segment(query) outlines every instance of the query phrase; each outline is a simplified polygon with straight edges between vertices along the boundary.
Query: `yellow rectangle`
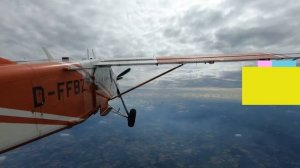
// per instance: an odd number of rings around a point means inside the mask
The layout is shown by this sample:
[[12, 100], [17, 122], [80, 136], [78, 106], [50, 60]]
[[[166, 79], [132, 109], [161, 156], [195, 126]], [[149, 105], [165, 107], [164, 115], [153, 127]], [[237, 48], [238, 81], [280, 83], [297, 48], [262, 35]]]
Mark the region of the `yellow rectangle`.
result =
[[300, 67], [242, 67], [242, 105], [300, 105]]

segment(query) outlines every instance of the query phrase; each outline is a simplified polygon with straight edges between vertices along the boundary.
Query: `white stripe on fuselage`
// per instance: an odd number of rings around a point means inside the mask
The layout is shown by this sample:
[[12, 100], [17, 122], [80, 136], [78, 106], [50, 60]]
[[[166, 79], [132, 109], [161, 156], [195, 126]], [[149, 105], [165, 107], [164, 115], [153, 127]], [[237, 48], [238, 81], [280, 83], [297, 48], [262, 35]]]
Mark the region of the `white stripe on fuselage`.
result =
[[84, 120], [82, 118], [72, 117], [62, 115], [58, 115], [45, 113], [36, 112], [28, 111], [13, 109], [4, 108], [0, 108], [0, 115], [5, 116], [22, 117], [28, 118], [45, 119], [55, 120], [66, 121], [80, 121]]
[[29, 124], [9, 123], [0, 123], [0, 151], [13, 147], [18, 145], [36, 138], [47, 134], [49, 133], [60, 129], [66, 127], [66, 125], [56, 125], [36, 124]]

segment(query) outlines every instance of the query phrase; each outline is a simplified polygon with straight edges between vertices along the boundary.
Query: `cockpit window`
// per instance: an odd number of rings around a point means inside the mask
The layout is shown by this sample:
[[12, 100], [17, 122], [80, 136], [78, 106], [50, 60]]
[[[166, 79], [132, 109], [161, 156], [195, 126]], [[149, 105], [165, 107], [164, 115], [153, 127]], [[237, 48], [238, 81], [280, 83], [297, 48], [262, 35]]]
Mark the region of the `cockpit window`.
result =
[[100, 67], [102, 68], [97, 68], [95, 71], [95, 79], [96, 83], [99, 87], [108, 91], [112, 93], [113, 94], [115, 93], [116, 87], [113, 80], [115, 80], [112, 78], [114, 78], [111, 70], [110, 67]]

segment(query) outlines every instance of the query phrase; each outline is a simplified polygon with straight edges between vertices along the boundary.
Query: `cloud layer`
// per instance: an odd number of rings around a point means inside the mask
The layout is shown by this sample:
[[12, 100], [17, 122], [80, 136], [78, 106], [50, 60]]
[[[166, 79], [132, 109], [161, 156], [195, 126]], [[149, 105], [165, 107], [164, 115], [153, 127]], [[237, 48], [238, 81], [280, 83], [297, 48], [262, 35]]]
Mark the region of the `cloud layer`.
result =
[[[191, 0], [185, 1], [175, 0], [153, 1], [149, 2], [137, 0], [128, 1], [116, 0], [112, 1], [94, 0], [87, 2], [82, 0], [46, 1], [31, 0], [27, 1], [12, 0], [2, 0], [0, 4], [0, 32], [0, 55], [15, 60], [45, 58], [40, 48], [45, 45], [58, 58], [62, 56], [70, 56], [76, 58], [84, 58], [86, 48], [94, 48], [97, 55], [103, 59], [126, 57], [150, 57], [154, 55], [220, 53], [249, 52], [263, 51], [272, 52], [292, 52], [297, 51], [300, 37], [299, 28], [300, 4], [297, 0], [280, 1], [276, 2], [268, 0], [241, 1], [231, 0], [201, 1]], [[223, 65], [212, 65], [212, 68], [205, 68], [202, 76], [210, 75], [216, 71], [227, 69], [231, 71], [239, 69], [228, 64]], [[142, 74], [150, 69], [141, 68]], [[194, 67], [185, 69], [192, 72]], [[176, 75], [177, 79], [185, 76]]]

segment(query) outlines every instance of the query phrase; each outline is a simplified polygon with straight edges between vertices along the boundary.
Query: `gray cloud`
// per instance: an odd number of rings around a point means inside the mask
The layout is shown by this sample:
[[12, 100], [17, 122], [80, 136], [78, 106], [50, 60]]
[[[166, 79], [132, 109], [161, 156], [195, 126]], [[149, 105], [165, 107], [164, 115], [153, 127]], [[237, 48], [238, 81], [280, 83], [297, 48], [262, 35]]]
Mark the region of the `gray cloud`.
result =
[[1, 10], [2, 11], [1, 18], [2, 22], [0, 28], [1, 32], [3, 32], [0, 38], [2, 47], [7, 48], [5, 51], [1, 49], [1, 55], [21, 55], [25, 54], [27, 56], [36, 57], [40, 52], [39, 48], [42, 46], [46, 46], [58, 50], [69, 50], [73, 53], [97, 42], [97, 38], [93, 37], [96, 32], [90, 27], [85, 25], [89, 24], [88, 19], [83, 19], [80, 13], [90, 9], [84, 9], [76, 10], [76, 3], [72, 3], [55, 1], [36, 1], [2, 1]]
[[215, 36], [217, 40], [214, 47], [219, 47], [224, 50], [238, 50], [248, 48], [267, 50], [273, 51], [287, 50], [297, 50], [296, 44], [300, 43], [299, 36], [300, 36], [297, 30], [300, 25], [300, 23], [294, 21], [300, 19], [297, 15], [289, 12], [291, 11], [286, 11], [286, 14], [283, 16], [274, 15], [267, 18], [259, 18], [254, 21], [247, 26], [230, 27], [220, 28], [218, 32], [216, 32]]
[[220, 75], [218, 77], [213, 75], [204, 75], [199, 78], [191, 79], [178, 79], [180, 78], [171, 81], [169, 80], [165, 80], [163, 79], [158, 82], [157, 85], [163, 88], [177, 87], [180, 88], [194, 88], [205, 87], [224, 88], [241, 88], [241, 71], [221, 71]]
[[44, 2], [33, 0], [24, 2], [3, 0], [1, 4], [1, 22], [0, 29], [2, 33], [0, 37], [1, 47], [7, 49], [0, 51], [1, 55], [13, 56], [24, 55], [34, 57], [40, 54], [39, 46], [47, 46], [60, 54], [83, 55], [87, 47], [92, 47], [103, 57], [150, 56], [154, 54], [189, 54], [202, 53], [247, 51], [262, 50], [291, 50], [300, 42], [297, 30], [299, 26], [299, 3], [295, 1], [274, 2], [264, 1], [254, 1], [248, 2], [228, 0], [212, 7], [208, 7], [200, 3], [191, 5], [187, 8], [178, 12], [172, 8], [172, 4], [168, 1], [148, 3], [141, 1], [122, 2], [92, 1], [88, 3], [84, 1], [50, 1]]
[[[196, 52], [199, 52], [199, 48], [205, 51], [212, 52], [233, 52], [266, 51], [272, 52], [297, 51], [297, 46], [300, 42], [298, 29], [300, 25], [299, 21], [300, 7], [298, 1], [285, 1], [275, 2], [266, 0], [264, 1], [241, 1], [229, 0], [223, 2], [218, 8], [214, 9], [197, 6], [191, 8], [181, 16], [174, 16], [174, 18], [170, 19], [172, 22], [171, 27], [166, 29], [169, 33], [164, 33], [165, 37], [169, 39], [172, 34], [172, 41], [178, 45], [183, 44], [181, 43], [192, 45], [194, 46]], [[172, 33], [173, 32], [181, 32], [180, 34]]]

